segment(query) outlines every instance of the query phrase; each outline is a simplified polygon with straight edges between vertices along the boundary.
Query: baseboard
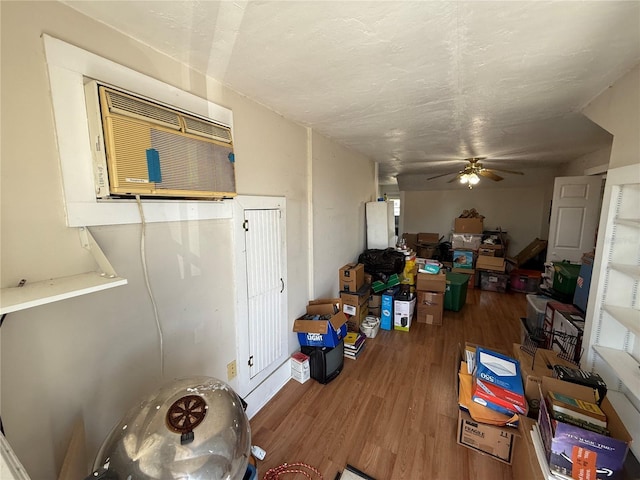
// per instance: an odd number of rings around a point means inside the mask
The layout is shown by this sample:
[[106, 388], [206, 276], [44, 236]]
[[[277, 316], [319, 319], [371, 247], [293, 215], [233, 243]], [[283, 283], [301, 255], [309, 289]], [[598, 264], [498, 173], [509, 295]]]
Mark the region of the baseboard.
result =
[[246, 413], [249, 419], [250, 419], [262, 409], [284, 386], [291, 378], [291, 371], [290, 362], [287, 361], [277, 369], [249, 394], [244, 399], [247, 403]]

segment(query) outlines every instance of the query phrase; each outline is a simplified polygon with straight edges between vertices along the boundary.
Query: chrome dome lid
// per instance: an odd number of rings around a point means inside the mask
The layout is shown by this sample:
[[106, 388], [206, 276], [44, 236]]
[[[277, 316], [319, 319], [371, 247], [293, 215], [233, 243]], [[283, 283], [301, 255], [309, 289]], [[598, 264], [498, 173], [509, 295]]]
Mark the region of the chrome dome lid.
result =
[[202, 376], [179, 379], [169, 383], [150, 395], [128, 412], [105, 440], [97, 455], [93, 470], [106, 474], [104, 478], [123, 480], [241, 480], [246, 472], [251, 444], [250, 426], [241, 400], [229, 385], [215, 378]]

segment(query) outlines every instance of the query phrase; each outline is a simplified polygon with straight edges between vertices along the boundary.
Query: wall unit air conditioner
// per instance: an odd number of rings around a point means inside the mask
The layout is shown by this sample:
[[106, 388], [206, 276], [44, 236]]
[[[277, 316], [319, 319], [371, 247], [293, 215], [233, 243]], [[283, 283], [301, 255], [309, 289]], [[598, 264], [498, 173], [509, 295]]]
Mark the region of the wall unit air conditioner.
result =
[[230, 126], [183, 111], [113, 87], [91, 81], [84, 85], [93, 158], [97, 199], [132, 196], [149, 197], [208, 199], [232, 198], [236, 195], [233, 145]]

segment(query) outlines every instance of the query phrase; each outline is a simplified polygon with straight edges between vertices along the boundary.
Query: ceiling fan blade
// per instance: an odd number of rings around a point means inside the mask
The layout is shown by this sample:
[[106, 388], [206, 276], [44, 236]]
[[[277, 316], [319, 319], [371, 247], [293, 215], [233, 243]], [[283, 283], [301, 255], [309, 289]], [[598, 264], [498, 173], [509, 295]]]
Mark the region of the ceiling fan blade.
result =
[[524, 175], [524, 173], [523, 172], [508, 170], [492, 168], [491, 168], [487, 170], [489, 170], [497, 172], [515, 174], [520, 175]]
[[456, 174], [460, 173], [458, 172], [448, 172], [443, 174], [442, 174], [431, 177], [430, 177], [426, 179], [427, 181], [439, 178], [449, 175]]
[[460, 178], [462, 174], [463, 173], [458, 173], [458, 175], [457, 175], [453, 178], [446, 183], [452, 183], [460, 179]]
[[477, 172], [477, 174], [481, 176], [486, 177], [490, 179], [496, 181], [500, 181], [504, 178], [500, 176], [487, 169], [483, 169]]

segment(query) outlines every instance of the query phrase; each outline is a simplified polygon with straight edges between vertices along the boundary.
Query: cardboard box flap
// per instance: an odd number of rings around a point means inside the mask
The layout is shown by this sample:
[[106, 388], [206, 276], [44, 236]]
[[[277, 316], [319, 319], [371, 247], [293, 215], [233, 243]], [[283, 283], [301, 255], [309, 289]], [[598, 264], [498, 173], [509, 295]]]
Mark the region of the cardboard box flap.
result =
[[438, 244], [440, 240], [440, 237], [438, 233], [418, 233], [417, 236], [417, 243], [436, 244]]
[[322, 315], [329, 314], [334, 315], [340, 309], [341, 301], [338, 297], [337, 299], [325, 299], [317, 300], [310, 302], [306, 309], [307, 314], [316, 315]]
[[329, 320], [312, 320], [298, 319], [294, 322], [293, 329], [294, 332], [305, 333], [310, 333], [325, 334], [329, 332], [329, 325], [331, 325], [333, 329], [337, 331], [341, 326], [347, 322], [347, 318], [341, 311], [336, 314]]
[[321, 305], [326, 304], [339, 305], [340, 303], [340, 298], [322, 298], [320, 299], [312, 300], [308, 302], [308, 305]]
[[499, 272], [505, 272], [505, 259], [502, 257], [489, 256], [483, 255], [478, 255], [476, 262], [476, 269], [496, 271]]
[[297, 319], [294, 323], [293, 328], [293, 332], [304, 333], [309, 333], [324, 334], [328, 333], [328, 327], [329, 323], [325, 320], [311, 320]]

